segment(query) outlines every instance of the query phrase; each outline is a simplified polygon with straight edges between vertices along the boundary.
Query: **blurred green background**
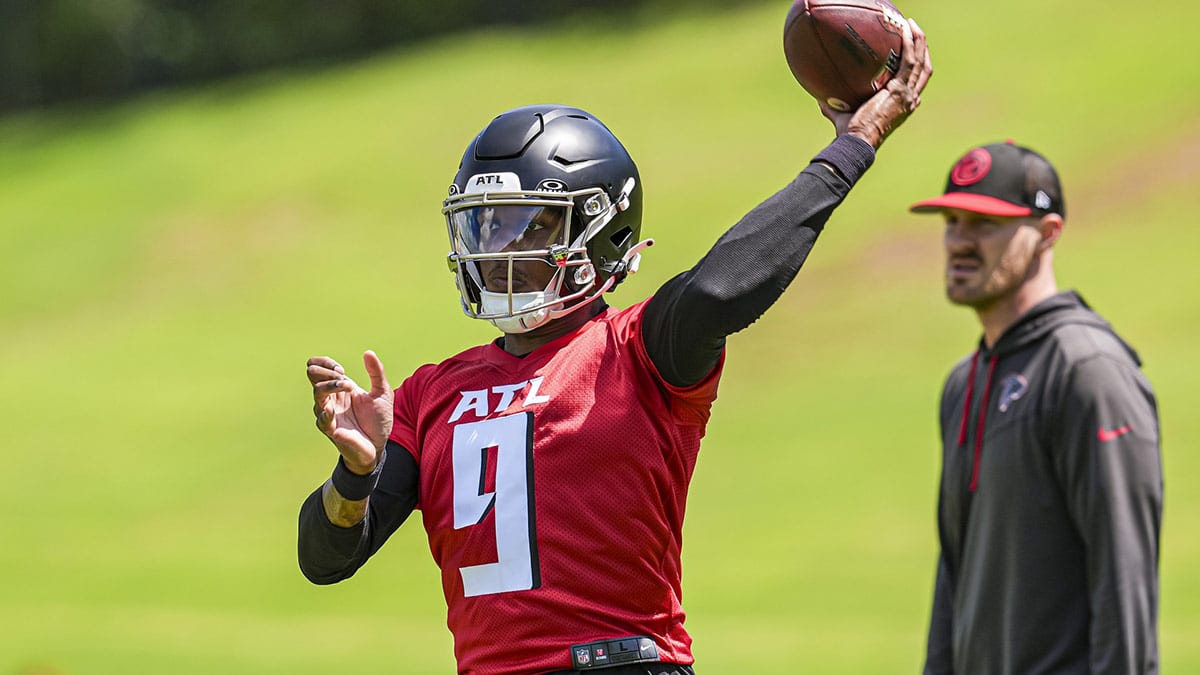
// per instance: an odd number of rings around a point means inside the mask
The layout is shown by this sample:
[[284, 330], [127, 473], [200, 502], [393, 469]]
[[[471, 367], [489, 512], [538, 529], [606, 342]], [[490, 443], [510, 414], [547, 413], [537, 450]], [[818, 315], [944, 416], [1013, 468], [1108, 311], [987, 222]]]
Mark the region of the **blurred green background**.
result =
[[[0, 118], [0, 405], [4, 484], [0, 499], [0, 673], [446, 673], [454, 670], [438, 576], [415, 518], [354, 579], [332, 587], [311, 587], [295, 566], [295, 524], [299, 503], [330, 473], [335, 451], [313, 428], [304, 360], [315, 353], [336, 356], [361, 378], [360, 353], [377, 349], [395, 385], [417, 366], [494, 337], [489, 325], [463, 318], [443, 256], [448, 247], [439, 205], [469, 138], [501, 110], [533, 102], [566, 102], [596, 113], [622, 139], [640, 165], [646, 192], [644, 231], [660, 243], [610, 301], [626, 307], [699, 258], [725, 228], [787, 181], [832, 138], [832, 130], [784, 65], [779, 37], [788, 2], [768, 2], [723, 9], [661, 10], [630, 23], [604, 12], [533, 27], [489, 28], [332, 65], [167, 89], [108, 104], [48, 106]], [[1137, 5], [1021, 0], [999, 4], [917, 0], [900, 4], [929, 34], [936, 72], [919, 111], [884, 146], [874, 167], [838, 211], [793, 287], [763, 319], [729, 341], [727, 370], [693, 484], [685, 536], [685, 603], [702, 673], [913, 673], [921, 666], [936, 552], [937, 404], [942, 377], [979, 335], [973, 314], [943, 301], [939, 221], [907, 214], [907, 204], [939, 192], [952, 161], [969, 146], [1011, 137], [1048, 155], [1062, 173], [1070, 216], [1057, 258], [1060, 286], [1077, 288], [1140, 352], [1159, 396], [1167, 483], [1162, 555], [1161, 641], [1164, 673], [1200, 673], [1200, 490], [1197, 486], [1200, 386], [1194, 351], [1200, 319], [1200, 237], [1194, 222], [1200, 203], [1200, 68], [1182, 28], [1200, 24], [1200, 6], [1162, 0]]]

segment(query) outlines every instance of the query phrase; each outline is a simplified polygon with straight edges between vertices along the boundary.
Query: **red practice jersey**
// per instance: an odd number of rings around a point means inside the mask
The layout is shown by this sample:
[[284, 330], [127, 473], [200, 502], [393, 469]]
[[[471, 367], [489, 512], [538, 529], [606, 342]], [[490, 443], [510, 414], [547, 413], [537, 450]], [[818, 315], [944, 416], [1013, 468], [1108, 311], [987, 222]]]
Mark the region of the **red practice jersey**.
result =
[[693, 662], [681, 601], [681, 540], [687, 491], [721, 371], [721, 363], [700, 383], [684, 390], [667, 384], [651, 363], [641, 336], [644, 302], [625, 310], [609, 309], [574, 332], [519, 358], [493, 343], [468, 350], [441, 363], [421, 367], [396, 390], [393, 440], [411, 451], [419, 466], [419, 503], [434, 560], [440, 568], [459, 672], [477, 675], [538, 673], [571, 668], [570, 645], [642, 634], [655, 639], [661, 660], [685, 665]]

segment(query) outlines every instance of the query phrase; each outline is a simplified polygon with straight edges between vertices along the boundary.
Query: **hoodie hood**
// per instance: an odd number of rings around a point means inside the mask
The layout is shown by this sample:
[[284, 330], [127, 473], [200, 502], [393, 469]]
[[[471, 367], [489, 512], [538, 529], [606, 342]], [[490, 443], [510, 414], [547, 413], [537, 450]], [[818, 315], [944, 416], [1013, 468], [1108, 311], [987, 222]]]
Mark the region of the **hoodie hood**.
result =
[[1093, 311], [1077, 292], [1069, 290], [1050, 297], [1035, 306], [1023, 315], [1001, 335], [994, 347], [988, 350], [981, 336], [978, 349], [971, 357], [957, 445], [966, 446], [968, 438], [968, 425], [974, 403], [976, 374], [983, 368], [986, 372], [976, 423], [973, 464], [969, 490], [974, 493], [978, 485], [979, 467], [987, 421], [988, 406], [998, 363], [1004, 357], [1040, 340], [1056, 329], [1068, 324], [1082, 324], [1100, 329], [1112, 335], [1140, 368], [1142, 363], [1136, 351], [1114, 331], [1109, 323]]
[[1018, 350], [1042, 338], [1056, 328], [1068, 324], [1082, 324], [1099, 328], [1113, 335], [1122, 345], [1139, 367], [1143, 365], [1136, 351], [1115, 333], [1111, 325], [1094, 311], [1076, 291], [1070, 290], [1056, 294], [1039, 303], [1023, 315], [1001, 335], [996, 344], [991, 350], [986, 349], [981, 338], [979, 350], [987, 357], [1000, 357]]

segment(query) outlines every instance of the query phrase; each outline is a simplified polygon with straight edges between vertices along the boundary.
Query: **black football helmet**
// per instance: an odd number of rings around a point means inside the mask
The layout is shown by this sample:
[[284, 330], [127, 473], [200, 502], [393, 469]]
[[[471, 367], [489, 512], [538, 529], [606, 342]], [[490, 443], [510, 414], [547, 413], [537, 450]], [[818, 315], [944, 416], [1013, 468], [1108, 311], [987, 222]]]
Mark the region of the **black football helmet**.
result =
[[[637, 167], [621, 143], [600, 120], [579, 108], [557, 105], [532, 105], [511, 110], [496, 116], [468, 146], [443, 206], [451, 243], [449, 266], [456, 275], [465, 314], [490, 321], [507, 333], [522, 333], [572, 312], [611, 288], [637, 269], [641, 251], [653, 241], [640, 241], [642, 193]], [[539, 261], [556, 269], [549, 285], [540, 293], [513, 293], [512, 264], [517, 261]], [[509, 265], [507, 292], [488, 291], [478, 263], [492, 260]]]

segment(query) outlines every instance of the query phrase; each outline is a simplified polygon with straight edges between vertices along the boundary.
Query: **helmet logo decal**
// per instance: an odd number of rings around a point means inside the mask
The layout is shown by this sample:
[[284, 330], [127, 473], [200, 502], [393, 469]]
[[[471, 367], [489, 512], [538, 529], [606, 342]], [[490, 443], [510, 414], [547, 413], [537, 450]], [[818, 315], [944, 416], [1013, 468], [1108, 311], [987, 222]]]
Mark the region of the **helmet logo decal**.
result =
[[453, 196], [459, 194], [459, 187], [455, 184], [451, 184], [448, 189], [448, 195]]
[[992, 157], [985, 148], [975, 148], [969, 152], [958, 161], [951, 172], [951, 181], [957, 186], [967, 186], [979, 182], [987, 175], [992, 165]]
[[567, 185], [562, 181], [557, 179], [549, 178], [541, 181], [536, 188], [538, 191], [561, 192], [567, 192]]
[[488, 192], [516, 192], [522, 189], [519, 177], [513, 172], [475, 174], [467, 180], [465, 192], [469, 194]]

